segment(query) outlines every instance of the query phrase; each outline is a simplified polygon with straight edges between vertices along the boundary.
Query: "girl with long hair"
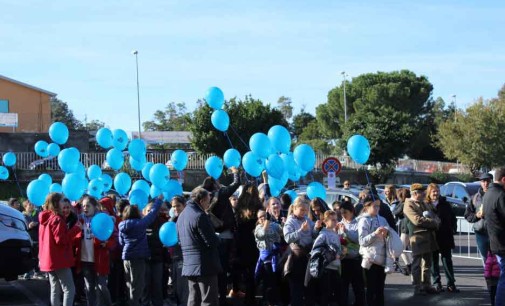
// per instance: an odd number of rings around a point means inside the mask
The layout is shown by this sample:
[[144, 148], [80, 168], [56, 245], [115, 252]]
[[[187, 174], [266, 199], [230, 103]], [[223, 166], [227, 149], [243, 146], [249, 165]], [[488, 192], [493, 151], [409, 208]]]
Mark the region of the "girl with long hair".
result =
[[408, 274], [411, 274], [412, 262], [413, 261], [411, 252], [404, 252], [410, 249], [410, 241], [409, 230], [407, 225], [409, 221], [405, 216], [403, 212], [404, 204], [407, 199], [411, 197], [409, 188], [402, 188], [397, 191], [397, 197], [399, 201], [398, 205], [394, 209], [393, 213], [395, 217], [398, 221], [398, 233], [400, 233], [400, 238], [402, 242], [404, 251], [400, 257], [404, 262], [406, 266], [406, 270]]
[[50, 289], [50, 298], [52, 306], [61, 305], [62, 295], [63, 293], [63, 306], [72, 306], [75, 293], [75, 288], [70, 267], [74, 265], [72, 249], [72, 240], [80, 233], [82, 226], [78, 221], [72, 228], [68, 229], [62, 213], [63, 197], [61, 193], [50, 193], [46, 198], [44, 205], [44, 209], [39, 215], [39, 249], [40, 271], [49, 273]]

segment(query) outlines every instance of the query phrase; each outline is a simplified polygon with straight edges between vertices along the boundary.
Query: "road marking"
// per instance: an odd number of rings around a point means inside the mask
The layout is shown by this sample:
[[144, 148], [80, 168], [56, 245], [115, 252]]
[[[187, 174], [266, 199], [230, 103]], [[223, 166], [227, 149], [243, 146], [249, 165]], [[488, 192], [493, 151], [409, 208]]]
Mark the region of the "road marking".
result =
[[33, 304], [38, 305], [47, 305], [45, 302], [36, 296], [24, 286], [22, 285], [17, 281], [12, 281], [14, 282], [9, 283], [18, 290], [28, 298]]

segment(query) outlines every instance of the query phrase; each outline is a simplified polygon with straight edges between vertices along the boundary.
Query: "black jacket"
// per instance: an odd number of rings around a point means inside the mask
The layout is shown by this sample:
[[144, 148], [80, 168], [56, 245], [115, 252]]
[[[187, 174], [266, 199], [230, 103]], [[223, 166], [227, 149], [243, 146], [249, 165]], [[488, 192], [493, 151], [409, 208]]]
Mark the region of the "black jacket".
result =
[[466, 207], [464, 215], [465, 219], [470, 223], [473, 223], [473, 228], [475, 232], [482, 234], [486, 234], [486, 229], [485, 220], [477, 217], [476, 214], [481, 208], [482, 204], [482, 200], [485, 193], [481, 187], [472, 200]]
[[181, 248], [184, 260], [183, 261], [182, 276], [212, 276], [216, 275], [222, 271], [218, 250], [219, 239], [215, 232], [209, 217], [202, 209], [201, 207], [192, 200], [189, 200], [185, 208], [178, 218], [176, 225]]
[[500, 256], [505, 256], [505, 191], [502, 185], [494, 183], [492, 183], [483, 198], [484, 208], [484, 216], [486, 223], [487, 230], [490, 240], [491, 252]]
[[454, 213], [450, 204], [445, 197], [440, 197], [438, 205], [435, 207], [435, 211], [441, 221], [438, 229], [436, 232], [437, 242], [440, 249], [450, 249], [455, 248], [454, 235], [457, 231], [457, 219], [455, 213]]
[[394, 210], [393, 211], [393, 215], [399, 220], [398, 225], [398, 233], [401, 234], [408, 234], [409, 232], [407, 225], [406, 219], [404, 213], [403, 215], [404, 202], [398, 202], [398, 203]]
[[213, 198], [211, 201], [217, 201], [213, 207], [211, 212], [224, 223], [222, 226], [216, 229], [216, 232], [220, 233], [229, 230], [233, 232], [235, 231], [235, 219], [233, 210], [229, 199], [238, 188], [240, 185], [240, 181], [238, 173], [234, 175], [234, 179], [233, 183], [228, 186], [222, 186], [219, 190], [214, 192], [214, 197], [217, 195], [217, 199]]
[[166, 221], [159, 215], [152, 224], [146, 228], [146, 233], [148, 245], [151, 254], [150, 259], [151, 262], [162, 262], [168, 260], [168, 250], [164, 248], [162, 243], [159, 237], [159, 232], [161, 227]]

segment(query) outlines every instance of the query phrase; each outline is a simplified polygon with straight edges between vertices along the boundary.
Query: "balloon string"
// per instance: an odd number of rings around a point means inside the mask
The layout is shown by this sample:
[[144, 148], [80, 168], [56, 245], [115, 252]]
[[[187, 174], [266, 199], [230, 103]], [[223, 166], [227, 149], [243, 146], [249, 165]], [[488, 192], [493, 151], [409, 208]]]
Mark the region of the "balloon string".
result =
[[[370, 179], [369, 178], [368, 171], [365, 167], [365, 173], [367, 181], [367, 185], [370, 186], [371, 189]], [[370, 191], [373, 201], [377, 200], [375, 198], [374, 192], [373, 194], [372, 190], [370, 190], [371, 192]]]
[[15, 172], [14, 167], [10, 167], [12, 170], [13, 174], [15, 178], [16, 183], [18, 187], [21, 197], [24, 197], [24, 195], [21, 187], [19, 183], [19, 181], [17, 177], [16, 170]]
[[228, 132], [225, 132], [223, 133], [226, 138], [227, 139], [229, 144], [231, 148], [235, 148], [234, 147], [227, 133]]
[[231, 124], [230, 127], [235, 134], [239, 139], [245, 146], [249, 151], [250, 151], [250, 150], [249, 146], [245, 142], [240, 136], [237, 132], [233, 127]]

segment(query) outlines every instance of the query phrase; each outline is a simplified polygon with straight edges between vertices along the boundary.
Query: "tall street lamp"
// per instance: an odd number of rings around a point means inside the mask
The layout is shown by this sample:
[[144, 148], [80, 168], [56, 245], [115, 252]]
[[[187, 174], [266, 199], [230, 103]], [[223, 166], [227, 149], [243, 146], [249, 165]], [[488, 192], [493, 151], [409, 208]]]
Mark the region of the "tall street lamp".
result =
[[456, 98], [456, 94], [453, 94], [452, 96], [455, 109], [454, 112], [454, 122], [458, 121], [457, 120], [457, 113]]
[[346, 75], [345, 71], [342, 71], [341, 73], [343, 77], [343, 87], [344, 105], [344, 114], [345, 122], [347, 122], [347, 110], [346, 93]]
[[139, 139], [141, 139], [141, 127], [140, 108], [140, 102], [139, 83], [139, 78], [138, 59], [138, 52], [139, 51], [136, 50], [132, 51], [132, 54], [135, 55], [136, 63], [136, 73], [137, 91], [137, 95], [138, 113], [138, 127]]

